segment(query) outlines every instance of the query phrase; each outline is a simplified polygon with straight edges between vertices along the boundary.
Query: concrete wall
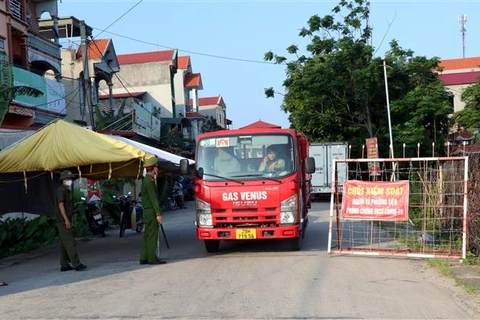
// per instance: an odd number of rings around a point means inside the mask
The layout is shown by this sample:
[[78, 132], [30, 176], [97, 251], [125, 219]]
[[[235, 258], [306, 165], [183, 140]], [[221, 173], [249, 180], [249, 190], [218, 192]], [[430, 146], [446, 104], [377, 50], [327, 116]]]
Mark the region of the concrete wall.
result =
[[450, 86], [446, 86], [449, 91], [454, 95], [454, 102], [453, 100], [454, 106], [454, 112], [457, 112], [463, 110], [465, 106], [465, 104], [461, 99], [461, 95], [463, 92], [469, 85], [454, 85]]
[[89, 111], [84, 108], [81, 103], [83, 99], [82, 90], [80, 86], [80, 79], [83, 68], [82, 62], [75, 60], [76, 53], [76, 49], [65, 49], [61, 51], [62, 63], [62, 82], [65, 86], [65, 93], [67, 109], [66, 121], [72, 122], [76, 120], [86, 121], [89, 126], [90, 124], [90, 116]]
[[[135, 92], [145, 91], [149, 93], [152, 99], [152, 105], [161, 108], [161, 117], [172, 117], [172, 97], [170, 79], [170, 61], [162, 62], [154, 62], [138, 64], [128, 64], [120, 66], [120, 72], [117, 73], [126, 88], [115, 78], [113, 80], [113, 89], [114, 93]], [[102, 83], [100, 89], [108, 92], [108, 88]]]

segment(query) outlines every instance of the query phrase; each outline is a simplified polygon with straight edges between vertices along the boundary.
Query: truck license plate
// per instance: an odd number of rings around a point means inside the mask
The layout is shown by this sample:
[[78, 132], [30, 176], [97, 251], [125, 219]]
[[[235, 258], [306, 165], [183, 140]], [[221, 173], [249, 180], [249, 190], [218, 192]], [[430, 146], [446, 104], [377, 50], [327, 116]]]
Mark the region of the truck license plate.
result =
[[244, 240], [251, 239], [256, 239], [256, 230], [254, 229], [237, 229], [236, 232], [236, 239]]

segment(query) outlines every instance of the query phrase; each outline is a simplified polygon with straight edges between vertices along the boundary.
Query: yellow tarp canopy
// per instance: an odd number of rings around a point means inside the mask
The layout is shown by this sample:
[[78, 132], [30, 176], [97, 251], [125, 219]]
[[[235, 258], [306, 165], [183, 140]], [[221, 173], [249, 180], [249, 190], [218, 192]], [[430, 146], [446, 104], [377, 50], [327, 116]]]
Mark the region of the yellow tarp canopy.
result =
[[108, 179], [114, 177], [138, 177], [142, 174], [144, 161], [153, 155], [131, 145], [62, 120], [57, 120], [28, 137], [0, 152], [0, 173], [7, 173], [41, 171], [54, 171], [68, 168], [76, 172], [79, 176], [94, 179]]

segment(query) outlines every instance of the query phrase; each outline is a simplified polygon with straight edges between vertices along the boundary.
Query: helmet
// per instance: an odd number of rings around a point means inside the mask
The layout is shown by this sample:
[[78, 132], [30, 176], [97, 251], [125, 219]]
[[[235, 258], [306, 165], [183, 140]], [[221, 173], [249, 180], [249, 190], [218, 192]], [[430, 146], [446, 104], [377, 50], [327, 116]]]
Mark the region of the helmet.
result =
[[145, 160], [144, 165], [144, 167], [147, 167], [156, 166], [158, 161], [156, 157], [154, 156], [152, 157], [151, 157]]
[[75, 177], [70, 170], [65, 170], [61, 172], [60, 176], [59, 181], [61, 181], [65, 179], [74, 179]]

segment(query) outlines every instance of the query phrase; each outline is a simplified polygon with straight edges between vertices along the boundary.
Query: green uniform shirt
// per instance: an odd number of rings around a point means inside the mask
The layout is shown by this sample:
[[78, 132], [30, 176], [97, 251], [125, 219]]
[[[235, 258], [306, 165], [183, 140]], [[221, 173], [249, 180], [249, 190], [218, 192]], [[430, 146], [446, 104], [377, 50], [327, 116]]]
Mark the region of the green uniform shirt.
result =
[[142, 181], [141, 189], [143, 210], [152, 210], [157, 217], [162, 215], [160, 208], [158, 199], [157, 188], [155, 182], [151, 180], [151, 175], [147, 174]]
[[71, 223], [71, 221], [73, 216], [73, 204], [72, 193], [70, 189], [66, 186], [62, 184], [58, 189], [56, 195], [55, 204], [56, 202], [56, 222], [59, 223], [65, 223], [63, 216], [62, 216], [59, 207], [58, 209], [58, 204], [63, 201], [67, 217], [69, 218]]

